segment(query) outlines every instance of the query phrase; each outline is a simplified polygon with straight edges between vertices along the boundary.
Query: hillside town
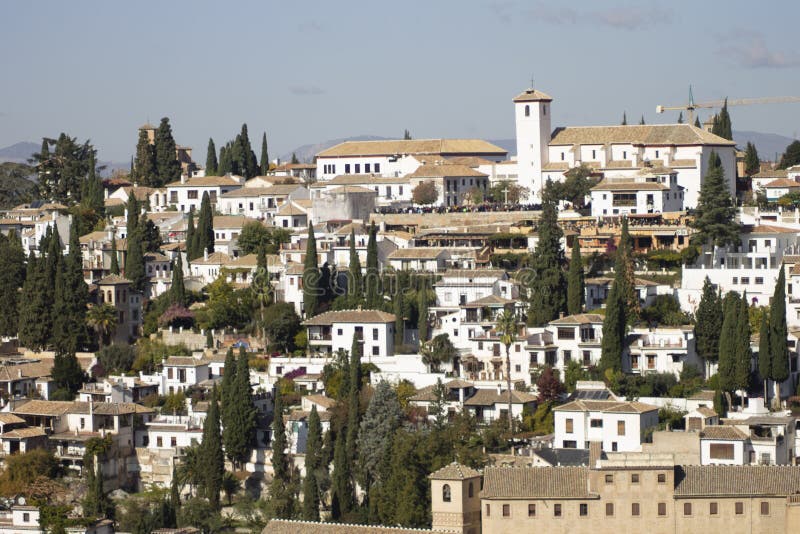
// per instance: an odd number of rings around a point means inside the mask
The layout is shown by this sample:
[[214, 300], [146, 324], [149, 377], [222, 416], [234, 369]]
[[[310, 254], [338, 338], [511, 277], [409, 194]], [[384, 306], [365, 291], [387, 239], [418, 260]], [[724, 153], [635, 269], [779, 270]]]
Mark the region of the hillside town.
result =
[[559, 99], [531, 86], [508, 99], [516, 130], [516, 155], [483, 139], [406, 139], [343, 142], [322, 150], [310, 162], [270, 160], [265, 132], [258, 159], [246, 125], [218, 151], [210, 139], [205, 164], [192, 160], [192, 148], [176, 144], [169, 119], [139, 127], [131, 169], [103, 178], [94, 147], [66, 134], [44, 139], [33, 161], [38, 199], [6, 210], [0, 219], [0, 462], [0, 532], [386, 532], [626, 532], [643, 525], [653, 533], [712, 531], [789, 533], [800, 525], [800, 381], [797, 373], [800, 317], [800, 142], [792, 143], [779, 161], [761, 161], [754, 146], [733, 143], [727, 101], [704, 123], [554, 126], [550, 119]]

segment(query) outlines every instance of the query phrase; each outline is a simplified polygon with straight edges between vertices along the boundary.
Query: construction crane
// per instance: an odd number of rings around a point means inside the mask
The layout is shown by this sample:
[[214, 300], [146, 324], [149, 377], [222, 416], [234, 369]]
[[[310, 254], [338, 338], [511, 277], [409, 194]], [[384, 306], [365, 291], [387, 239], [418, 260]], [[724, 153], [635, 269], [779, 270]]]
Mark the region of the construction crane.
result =
[[[725, 100], [717, 100], [699, 103], [694, 102], [691, 85], [689, 88], [689, 100], [687, 104], [678, 106], [668, 106], [656, 105], [656, 113], [662, 113], [666, 111], [674, 110], [687, 111], [688, 123], [692, 124], [694, 121], [694, 111], [699, 108], [720, 108], [725, 104]], [[727, 105], [730, 106], [760, 104], [800, 102], [800, 97], [796, 96], [781, 96], [777, 97], [744, 98], [740, 99], [727, 99]]]

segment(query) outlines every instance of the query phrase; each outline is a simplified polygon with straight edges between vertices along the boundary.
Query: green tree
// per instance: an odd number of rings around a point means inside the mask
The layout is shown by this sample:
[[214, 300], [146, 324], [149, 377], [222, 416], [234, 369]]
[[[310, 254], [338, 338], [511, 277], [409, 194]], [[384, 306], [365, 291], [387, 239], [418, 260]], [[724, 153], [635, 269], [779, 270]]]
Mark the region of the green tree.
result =
[[734, 368], [735, 390], [747, 390], [752, 368], [751, 334], [749, 316], [749, 309], [746, 292], [738, 303], [737, 325]]
[[267, 142], [266, 133], [264, 132], [262, 136], [261, 156], [260, 161], [260, 171], [261, 175], [266, 175], [269, 171], [269, 163], [268, 146]]
[[719, 114], [715, 116], [713, 128], [711, 133], [729, 140], [733, 140], [732, 131], [732, 126], [727, 104], [727, 98], [725, 98], [723, 106]]
[[0, 308], [0, 336], [16, 336], [19, 331], [18, 312], [20, 304], [20, 290], [24, 285], [26, 271], [25, 264], [25, 256], [20, 239], [13, 233], [7, 236], [0, 234], [0, 302], [4, 303]]
[[366, 296], [366, 305], [368, 309], [381, 309], [383, 299], [380, 291], [380, 275], [378, 265], [377, 236], [377, 228], [374, 222], [370, 225], [367, 249], [365, 290]]
[[569, 269], [567, 279], [567, 310], [570, 315], [578, 314], [582, 312], [585, 301], [584, 274], [583, 262], [581, 255], [579, 243], [577, 237], [573, 239], [572, 253], [569, 265]]
[[171, 304], [177, 304], [178, 306], [185, 307], [187, 303], [184, 281], [183, 269], [182, 254], [178, 254], [177, 260], [172, 265], [172, 277], [170, 289], [170, 299]]
[[217, 387], [215, 385], [212, 390], [211, 399], [208, 412], [203, 424], [203, 436], [199, 453], [202, 469], [200, 480], [202, 495], [206, 497], [215, 510], [219, 509], [220, 499], [224, 469], [224, 460], [220, 427], [220, 412]]
[[[46, 139], [43, 143], [43, 151], [48, 144], [47, 151], [33, 154], [31, 161], [35, 166], [39, 181], [39, 191], [40, 197], [67, 204], [73, 204], [81, 201], [92, 155], [97, 155], [94, 147], [87, 141], [81, 144], [75, 139], [62, 132], [56, 140]], [[48, 145], [54, 145], [52, 152]]]
[[759, 332], [758, 374], [763, 381], [764, 389], [764, 400], [767, 401], [768, 397], [768, 381], [772, 375], [771, 366], [770, 333], [768, 318], [768, 313], [762, 313]]
[[606, 374], [610, 371], [614, 373], [621, 371], [621, 359], [626, 328], [626, 314], [624, 309], [625, 303], [620, 291], [620, 285], [615, 281], [612, 285], [606, 300], [606, 310], [602, 330], [600, 367]]
[[313, 317], [318, 313], [320, 273], [318, 267], [316, 240], [315, 238], [313, 225], [309, 221], [308, 228], [308, 236], [304, 264], [303, 281], [303, 302], [304, 314], [307, 319]]
[[405, 304], [404, 293], [399, 287], [394, 297], [393, 310], [395, 316], [394, 335], [394, 346], [399, 347], [404, 344], [405, 321], [404, 319], [405, 315]]
[[412, 193], [412, 200], [413, 204], [428, 205], [435, 203], [439, 197], [438, 189], [433, 181], [422, 181], [413, 188]]
[[728, 292], [723, 299], [723, 321], [720, 333], [718, 367], [719, 385], [722, 391], [728, 394], [736, 389], [735, 365], [736, 345], [738, 326], [738, 313], [740, 296], [735, 292]]
[[305, 465], [306, 473], [303, 485], [302, 519], [308, 521], [319, 521], [320, 517], [319, 511], [320, 499], [318, 475], [318, 470], [322, 469], [322, 429], [320, 419], [315, 405], [313, 405], [308, 420], [308, 431], [306, 444]]
[[52, 318], [50, 313], [52, 300], [49, 294], [48, 273], [46, 273], [45, 258], [37, 259], [31, 251], [28, 258], [25, 281], [23, 285], [18, 305], [19, 313], [18, 323], [19, 327], [19, 340], [21, 345], [32, 350], [42, 350], [47, 346], [52, 329]]
[[264, 331], [271, 347], [279, 348], [285, 354], [290, 352], [294, 344], [294, 338], [301, 330], [301, 323], [300, 318], [296, 313], [293, 305], [285, 302], [277, 302], [266, 308], [264, 314]]
[[623, 112], [623, 117], [621, 123], [621, 125], [625, 126], [629, 123], [627, 123], [627, 119], [626, 112]]
[[136, 291], [143, 292], [147, 281], [145, 270], [144, 249], [142, 241], [142, 234], [141, 227], [137, 224], [133, 228], [129, 227], [127, 239], [127, 251], [125, 265], [125, 277], [131, 281], [131, 289]]
[[514, 182], [505, 180], [497, 182], [486, 191], [486, 198], [491, 202], [509, 204], [515, 204], [521, 202], [527, 198], [530, 192], [529, 189]]
[[684, 119], [682, 111], [679, 114], [677, 121], [678, 124], [682, 124], [684, 123]]
[[169, 183], [180, 180], [181, 174], [181, 165], [177, 158], [176, 144], [173, 137], [171, 128], [168, 117], [161, 118], [160, 124], [155, 133], [154, 143], [157, 177], [150, 185], [154, 187], [162, 187]]
[[194, 210], [192, 206], [189, 211], [188, 218], [185, 245], [187, 257], [187, 261], [191, 264], [191, 261], [203, 255], [201, 254], [203, 253], [197, 254], [197, 232], [194, 217]]
[[214, 176], [217, 174], [218, 166], [217, 155], [215, 146], [213, 138], [209, 138], [207, 150], [205, 171], [207, 176]]
[[89, 518], [114, 518], [115, 512], [115, 507], [113, 501], [109, 498], [104, 489], [103, 476], [102, 472], [99, 466], [99, 459], [97, 455], [87, 453], [84, 457], [84, 462], [86, 473], [87, 492], [83, 500], [83, 516]]
[[698, 115], [695, 119], [694, 126], [697, 128], [701, 128], [702, 130], [702, 125]]
[[418, 313], [418, 336], [420, 347], [427, 341], [429, 330], [428, 303], [428, 296], [427, 287], [423, 286], [419, 292]]
[[77, 392], [82, 386], [86, 379], [86, 375], [80, 366], [74, 353], [68, 353], [56, 352], [54, 359], [54, 363], [51, 372], [51, 376], [56, 385], [57, 389], [64, 392], [65, 398], [60, 400], [72, 400]]
[[645, 122], [644, 116], [642, 115], [640, 120], [639, 125], [643, 125], [647, 124]]
[[275, 402], [274, 417], [272, 427], [272, 464], [274, 473], [269, 492], [269, 513], [270, 517], [281, 519], [289, 519], [293, 517], [295, 504], [292, 486], [291, 464], [286, 451], [287, 445], [283, 415], [282, 396], [276, 393]]
[[562, 231], [558, 224], [557, 208], [555, 202], [551, 199], [547, 199], [543, 202], [542, 210], [537, 227], [539, 238], [535, 251], [531, 260], [531, 267], [526, 275], [529, 304], [528, 313], [528, 325], [537, 326], [543, 325], [558, 317], [561, 312], [566, 311], [566, 295], [567, 285], [564, 273], [564, 267], [566, 263], [564, 252], [561, 246]]
[[746, 176], [751, 176], [759, 172], [760, 168], [760, 161], [756, 147], [754, 144], [748, 141], [746, 146], [744, 162]]
[[740, 227], [735, 221], [736, 210], [717, 155], [712, 152], [709, 164], [709, 168], [702, 182], [694, 219], [690, 224], [697, 232], [692, 236], [692, 244], [703, 245], [711, 244], [714, 248], [738, 244], [740, 240]]
[[213, 212], [211, 206], [208, 192], [204, 192], [202, 197], [201, 204], [196, 231], [196, 241], [194, 253], [200, 258], [206, 251], [209, 255], [214, 252]]
[[570, 202], [575, 208], [580, 209], [585, 207], [585, 201], [591, 190], [599, 181], [598, 177], [593, 177], [593, 172], [592, 168], [582, 163], [581, 165], [573, 168], [564, 173], [565, 180], [556, 182], [548, 181], [544, 194], [554, 200], [564, 200]]
[[720, 356], [720, 334], [722, 329], [723, 317], [722, 300], [718, 292], [711, 283], [707, 276], [704, 282], [701, 299], [696, 312], [695, 335], [697, 352], [706, 364], [706, 375], [710, 376], [709, 364], [717, 362]]
[[634, 272], [632, 240], [629, 233], [627, 216], [622, 221], [619, 245], [616, 252], [615, 265], [615, 279], [614, 283], [620, 285], [620, 289], [619, 294], [623, 300], [626, 324], [631, 324], [638, 316], [640, 312], [639, 300], [635, 286], [636, 285]]
[[120, 275], [120, 270], [116, 239], [112, 236], [111, 250], [110, 269], [110, 274], [116, 275]]
[[506, 362], [505, 370], [508, 396], [508, 418], [509, 432], [513, 433], [512, 398], [510, 346], [516, 341], [519, 330], [515, 313], [512, 310], [506, 309], [496, 318], [495, 328], [501, 343], [505, 346]]
[[142, 215], [139, 226], [142, 238], [142, 248], [145, 253], [153, 253], [159, 251], [163, 243], [160, 231], [153, 221]]
[[259, 221], [248, 221], [243, 226], [240, 234], [237, 240], [241, 254], [250, 254], [255, 253], [261, 248], [265, 248], [271, 241], [271, 230]]
[[227, 411], [230, 427], [225, 429], [225, 451], [233, 465], [241, 467], [248, 459], [255, 444], [255, 437], [257, 412], [252, 397], [248, 359], [246, 352], [242, 349], [237, 360], [236, 371], [232, 388], [229, 393], [229, 400], [231, 404]]
[[409, 130], [407, 129], [404, 130], [403, 139], [406, 140], [411, 140], [412, 138], [412, 137]]
[[118, 313], [115, 307], [110, 304], [105, 303], [103, 304], [96, 304], [89, 308], [86, 315], [86, 324], [98, 334], [98, 347], [102, 347], [110, 343], [110, 338], [117, 328], [119, 319]]
[[785, 269], [782, 264], [771, 302], [769, 316], [769, 346], [771, 358], [769, 378], [774, 381], [776, 407], [780, 405], [780, 386], [789, 376], [790, 372], [787, 342], [788, 337], [786, 316]]
[[354, 228], [351, 231], [349, 242], [349, 259], [348, 282], [348, 294], [352, 303], [354, 308], [361, 302], [363, 293], [362, 282], [362, 269], [359, 256], [356, 250], [355, 241], [355, 233]]
[[422, 362], [426, 365], [430, 367], [432, 371], [438, 372], [441, 365], [443, 363], [452, 361], [459, 354], [458, 349], [454, 346], [447, 333], [439, 334], [429, 341], [425, 342], [420, 341], [421, 345], [419, 351], [422, 356]]
[[299, 164], [300, 162], [295, 153], [293, 152], [292, 154], [290, 163], [294, 165], [295, 164]]
[[430, 512], [428, 502], [429, 482], [427, 478], [428, 471], [418, 452], [422, 445], [420, 435], [400, 429], [394, 435], [390, 457], [389, 477], [386, 483], [385, 500], [382, 507], [385, 511], [382, 523], [401, 525], [405, 527], [426, 527], [430, 521]]
[[59, 271], [60, 289], [57, 293], [54, 304], [54, 333], [56, 348], [68, 352], [75, 352], [88, 346], [89, 339], [86, 322], [87, 305], [89, 298], [88, 287], [83, 278], [83, 261], [77, 231], [74, 225], [70, 234], [69, 252], [63, 262], [63, 268]]
[[796, 140], [787, 146], [779, 162], [778, 169], [785, 169], [800, 164], [800, 141]]
[[135, 162], [133, 169], [133, 179], [139, 184], [145, 186], [152, 186], [158, 182], [158, 171], [157, 167], [155, 146], [150, 142], [146, 129], [140, 129], [136, 150]]
[[94, 223], [105, 215], [104, 193], [102, 181], [97, 172], [97, 167], [95, 159], [95, 150], [89, 151], [88, 172], [83, 187], [81, 195], [81, 206], [85, 212], [89, 212], [93, 215], [92, 219]]

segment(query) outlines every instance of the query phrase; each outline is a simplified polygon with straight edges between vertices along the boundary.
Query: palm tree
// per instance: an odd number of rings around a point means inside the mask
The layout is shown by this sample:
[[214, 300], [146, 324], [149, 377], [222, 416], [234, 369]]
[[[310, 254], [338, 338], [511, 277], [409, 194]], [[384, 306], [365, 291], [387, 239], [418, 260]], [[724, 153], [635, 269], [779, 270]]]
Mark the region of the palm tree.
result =
[[228, 501], [228, 505], [230, 506], [232, 501], [232, 496], [238, 492], [241, 488], [241, 483], [235, 475], [229, 471], [225, 471], [223, 475], [222, 485], [222, 489], [226, 496]]
[[176, 476], [181, 487], [189, 485], [190, 495], [194, 495], [194, 488], [200, 482], [201, 474], [201, 467], [199, 464], [199, 445], [192, 445], [184, 449], [184, 456], [181, 462], [176, 469]]
[[111, 335], [116, 329], [118, 325], [118, 314], [116, 308], [109, 304], [93, 305], [87, 312], [86, 319], [88, 325], [97, 332], [99, 345], [101, 347], [107, 344]]
[[506, 360], [506, 376], [508, 395], [508, 415], [509, 431], [513, 433], [512, 398], [510, 351], [510, 347], [516, 340], [518, 332], [518, 323], [516, 315], [513, 311], [506, 309], [496, 317], [495, 329], [499, 336], [501, 343], [505, 346]]

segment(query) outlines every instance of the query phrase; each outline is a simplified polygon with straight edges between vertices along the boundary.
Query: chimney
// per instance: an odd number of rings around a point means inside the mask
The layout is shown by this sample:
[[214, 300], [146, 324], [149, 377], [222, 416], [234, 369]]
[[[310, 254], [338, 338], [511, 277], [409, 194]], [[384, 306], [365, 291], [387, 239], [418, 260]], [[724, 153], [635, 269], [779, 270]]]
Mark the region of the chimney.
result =
[[208, 260], [208, 250], [206, 249], [204, 249], [204, 260]]
[[502, 386], [499, 382], [497, 385], [497, 392], [498, 396], [502, 394]]
[[181, 184], [185, 184], [187, 180], [187, 176], [185, 174], [181, 174], [181, 176], [180, 180]]
[[18, 369], [18, 378], [22, 379], [22, 373], [21, 369]]
[[90, 396], [89, 405], [89, 413], [90, 417], [93, 416], [93, 402]]

